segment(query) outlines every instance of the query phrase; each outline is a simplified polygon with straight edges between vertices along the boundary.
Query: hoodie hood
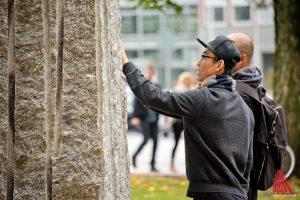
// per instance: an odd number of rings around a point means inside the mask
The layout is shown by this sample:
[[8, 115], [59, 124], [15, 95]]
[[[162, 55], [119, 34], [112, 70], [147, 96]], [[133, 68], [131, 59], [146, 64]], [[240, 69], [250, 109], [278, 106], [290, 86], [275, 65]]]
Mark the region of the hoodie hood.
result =
[[252, 67], [247, 67], [243, 68], [236, 72], [232, 75], [233, 79], [241, 81], [248, 84], [249, 85], [255, 88], [256, 88], [260, 85], [262, 81], [263, 75], [260, 69], [254, 66], [250, 66]]

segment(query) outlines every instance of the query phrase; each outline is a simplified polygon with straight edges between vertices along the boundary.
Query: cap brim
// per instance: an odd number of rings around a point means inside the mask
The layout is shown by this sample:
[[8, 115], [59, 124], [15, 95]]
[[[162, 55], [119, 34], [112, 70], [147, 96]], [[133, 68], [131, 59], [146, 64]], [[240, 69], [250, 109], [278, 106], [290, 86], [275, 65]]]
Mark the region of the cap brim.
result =
[[197, 37], [198, 42], [204, 46], [204, 47], [209, 49], [216, 54], [217, 57], [217, 55], [215, 51], [209, 46], [207, 46], [209, 45], [203, 42], [203, 41], [198, 38]]
[[198, 42], [204, 46], [206, 49], [208, 46], [208, 45], [198, 38], [197, 37]]

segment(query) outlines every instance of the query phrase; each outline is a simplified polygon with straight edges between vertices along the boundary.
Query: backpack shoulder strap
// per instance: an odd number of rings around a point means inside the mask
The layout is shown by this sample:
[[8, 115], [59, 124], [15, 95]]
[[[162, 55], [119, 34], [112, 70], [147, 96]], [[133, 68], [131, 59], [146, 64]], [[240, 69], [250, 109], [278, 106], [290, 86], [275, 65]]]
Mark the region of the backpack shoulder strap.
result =
[[258, 90], [245, 83], [241, 81], [236, 81], [236, 88], [239, 93], [243, 93], [246, 94], [254, 99], [259, 102], [260, 102], [260, 99], [258, 94]]

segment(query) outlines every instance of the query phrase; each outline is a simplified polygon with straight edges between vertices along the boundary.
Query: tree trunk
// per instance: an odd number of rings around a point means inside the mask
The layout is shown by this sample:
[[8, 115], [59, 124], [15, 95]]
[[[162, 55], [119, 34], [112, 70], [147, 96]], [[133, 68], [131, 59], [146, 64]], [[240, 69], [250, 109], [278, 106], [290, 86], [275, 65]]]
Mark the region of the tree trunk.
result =
[[300, 157], [300, 91], [300, 72], [299, 68], [300, 58], [300, 12], [299, 14], [300, 6], [300, 2], [297, 0], [274, 0], [275, 20], [276, 46], [274, 74], [274, 91], [275, 99], [285, 108], [289, 143], [292, 147], [296, 156], [296, 166], [293, 174], [300, 178], [300, 162], [298, 162]]
[[[15, 1], [13, 10], [16, 14], [13, 25], [8, 19], [8, 1], [0, 0], [0, 124], [0, 199], [130, 199], [129, 170], [129, 165], [126, 132], [126, 105], [125, 82], [121, 78], [120, 41], [120, 18], [118, 0], [99, 0], [91, 1], [69, 0], [55, 6], [57, 1], [51, 0]], [[15, 143], [10, 142], [9, 110], [9, 69], [15, 58], [15, 100], [14, 104]], [[9, 26], [15, 26], [15, 47], [9, 38], [13, 36], [8, 34]], [[6, 181], [10, 175], [12, 183]], [[13, 156], [9, 156], [11, 151]]]

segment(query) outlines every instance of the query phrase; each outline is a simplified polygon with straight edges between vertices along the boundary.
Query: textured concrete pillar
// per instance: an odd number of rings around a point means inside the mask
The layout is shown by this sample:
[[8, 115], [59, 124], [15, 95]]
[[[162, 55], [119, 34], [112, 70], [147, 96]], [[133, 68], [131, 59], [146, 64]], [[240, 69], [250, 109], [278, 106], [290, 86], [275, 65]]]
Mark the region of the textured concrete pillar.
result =
[[[12, 198], [19, 199], [130, 199], [129, 166], [126, 133], [126, 105], [125, 84], [121, 77], [120, 42], [120, 20], [118, 0], [97, 0], [93, 1], [69, 0], [61, 4], [57, 1], [50, 0], [14, 1], [14, 10], [16, 14], [15, 23], [15, 93], [14, 123], [15, 127], [15, 143], [9, 144], [8, 89], [9, 48], [8, 19], [8, 1], [0, 0], [0, 99], [0, 199]], [[7, 182], [9, 167], [8, 163], [13, 163], [13, 184]], [[8, 156], [9, 146], [13, 146], [13, 157]], [[13, 198], [9, 192], [9, 186], [13, 186]], [[61, 75], [57, 69], [60, 64], [62, 71]], [[59, 34], [64, 39], [59, 41]], [[64, 56], [59, 56], [58, 51]]]

